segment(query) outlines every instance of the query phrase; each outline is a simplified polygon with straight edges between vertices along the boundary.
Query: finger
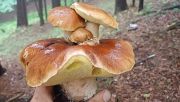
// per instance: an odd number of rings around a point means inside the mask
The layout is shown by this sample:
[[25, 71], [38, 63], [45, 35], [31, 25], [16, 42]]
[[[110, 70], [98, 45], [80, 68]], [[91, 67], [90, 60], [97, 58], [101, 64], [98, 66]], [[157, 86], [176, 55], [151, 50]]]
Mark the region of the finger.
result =
[[109, 101], [111, 97], [111, 93], [107, 90], [104, 90], [100, 92], [91, 99], [87, 102], [109, 102]]
[[36, 88], [33, 96], [31, 100], [31, 102], [53, 102], [52, 93], [52, 87], [49, 87], [41, 86]]

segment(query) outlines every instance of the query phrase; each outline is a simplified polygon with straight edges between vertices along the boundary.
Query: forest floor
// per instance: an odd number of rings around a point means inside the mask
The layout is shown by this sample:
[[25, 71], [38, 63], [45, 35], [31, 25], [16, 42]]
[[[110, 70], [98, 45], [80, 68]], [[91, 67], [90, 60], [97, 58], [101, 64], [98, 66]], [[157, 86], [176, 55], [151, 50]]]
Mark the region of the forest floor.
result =
[[[147, 0], [146, 5], [150, 6], [149, 1], [153, 7], [151, 10], [153, 13], [143, 15], [144, 12], [138, 13], [136, 8], [129, 7], [129, 10], [123, 11], [116, 15], [116, 17], [120, 24], [118, 31], [114, 32], [110, 32], [102, 27], [101, 34], [103, 34], [103, 38], [120, 38], [125, 39], [131, 42], [133, 46], [136, 57], [136, 63], [132, 71], [127, 72], [112, 78], [106, 79], [99, 79], [99, 86], [102, 88], [99, 90], [106, 88], [110, 90], [115, 98], [117, 102], [180, 102], [180, 29], [176, 28], [169, 30], [168, 26], [180, 21], [180, 9], [164, 10], [160, 10], [164, 7], [171, 6], [179, 2], [176, 0], [158, 0], [151, 2], [151, 0]], [[61, 37], [60, 32], [56, 29], [52, 31], [52, 28], [48, 23], [41, 27], [37, 24], [36, 24], [26, 28], [18, 29], [7, 38], [3, 40], [0, 44], [0, 61], [2, 65], [7, 71], [0, 78], [0, 102], [27, 102], [31, 97], [34, 89], [27, 86], [24, 77], [24, 72], [19, 62], [18, 56], [20, 51], [28, 44], [32, 42], [40, 39], [56, 37]], [[91, 4], [94, 3], [112, 13], [111, 8], [112, 10], [114, 4], [109, 2], [108, 0], [92, 0]], [[129, 30], [128, 25], [132, 23], [137, 25], [137, 29], [133, 30]], [[106, 2], [107, 6], [105, 8], [100, 1]], [[148, 10], [147, 6], [144, 10]]]

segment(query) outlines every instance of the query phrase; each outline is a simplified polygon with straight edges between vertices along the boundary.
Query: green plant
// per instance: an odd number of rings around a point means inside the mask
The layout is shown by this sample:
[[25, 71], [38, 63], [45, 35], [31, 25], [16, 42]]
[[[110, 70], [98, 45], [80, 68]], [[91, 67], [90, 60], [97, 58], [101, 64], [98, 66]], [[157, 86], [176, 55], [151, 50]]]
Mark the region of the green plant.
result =
[[16, 0], [0, 0], [0, 12], [3, 13], [10, 12], [14, 10], [13, 6], [17, 4]]
[[[70, 6], [73, 2], [74, 3], [75, 0], [66, 0], [66, 6]], [[64, 6], [65, 6], [65, 0], [61, 0], [61, 5]]]
[[3, 42], [4, 39], [8, 37], [9, 37], [9, 35], [15, 31], [16, 27], [16, 21], [15, 20], [11, 20], [9, 21], [5, 21], [7, 22], [0, 23], [0, 43]]

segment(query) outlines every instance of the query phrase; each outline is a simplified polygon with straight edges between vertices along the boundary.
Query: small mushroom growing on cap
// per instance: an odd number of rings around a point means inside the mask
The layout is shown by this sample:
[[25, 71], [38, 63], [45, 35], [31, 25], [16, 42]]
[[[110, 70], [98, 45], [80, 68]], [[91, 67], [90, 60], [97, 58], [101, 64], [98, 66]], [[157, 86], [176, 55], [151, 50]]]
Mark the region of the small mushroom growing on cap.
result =
[[77, 43], [81, 43], [85, 41], [93, 38], [93, 37], [92, 33], [84, 28], [79, 28], [76, 30], [70, 35], [69, 40], [72, 42]]
[[49, 23], [51, 23], [53, 26], [58, 27], [63, 31], [64, 31], [65, 35], [64, 34], [65, 39], [67, 36], [68, 38], [70, 34], [78, 28], [81, 27], [85, 27], [85, 23], [84, 19], [79, 16], [74, 10], [68, 7], [57, 7], [53, 8], [53, 9], [49, 11], [48, 19]]
[[113, 39], [106, 39], [100, 40], [100, 43], [93, 46], [87, 45], [73, 45], [68, 43], [64, 40], [59, 38], [48, 39], [37, 41], [29, 45], [21, 52], [20, 56], [20, 60], [22, 64], [25, 68], [27, 84], [30, 86], [35, 87], [42, 85], [50, 86], [60, 84], [64, 89], [68, 96], [73, 100], [78, 101], [82, 100], [86, 100], [93, 96], [96, 92], [97, 87], [96, 82], [96, 77], [108, 77], [120, 74], [125, 72], [131, 70], [135, 62], [134, 57], [133, 49], [131, 45], [126, 41], [118, 39], [117, 40]]
[[93, 35], [99, 39], [100, 39], [99, 36], [99, 25], [103, 25], [109, 27], [117, 29], [118, 25], [118, 24], [114, 18], [109, 14], [103, 10], [99, 8], [89, 4], [77, 2], [76, 2], [72, 4], [71, 7], [72, 8], [83, 18], [86, 20], [87, 20], [86, 26], [86, 30], [87, 28]]

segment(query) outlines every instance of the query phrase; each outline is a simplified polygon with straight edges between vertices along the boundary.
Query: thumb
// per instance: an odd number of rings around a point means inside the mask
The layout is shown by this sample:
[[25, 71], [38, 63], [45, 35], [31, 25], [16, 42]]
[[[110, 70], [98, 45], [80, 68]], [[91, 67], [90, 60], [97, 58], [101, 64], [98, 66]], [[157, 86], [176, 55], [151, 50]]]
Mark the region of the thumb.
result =
[[53, 102], [53, 99], [51, 94], [52, 92], [52, 87], [49, 87], [41, 86], [36, 88], [33, 96], [30, 102]]
[[100, 92], [88, 101], [89, 102], [109, 102], [109, 101], [111, 98], [111, 94], [108, 90], [104, 90]]

